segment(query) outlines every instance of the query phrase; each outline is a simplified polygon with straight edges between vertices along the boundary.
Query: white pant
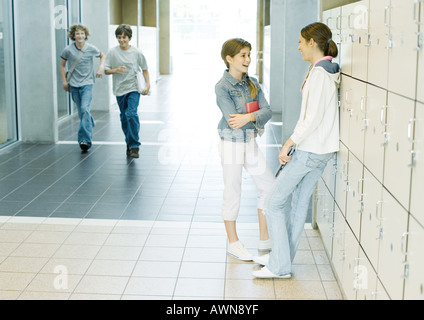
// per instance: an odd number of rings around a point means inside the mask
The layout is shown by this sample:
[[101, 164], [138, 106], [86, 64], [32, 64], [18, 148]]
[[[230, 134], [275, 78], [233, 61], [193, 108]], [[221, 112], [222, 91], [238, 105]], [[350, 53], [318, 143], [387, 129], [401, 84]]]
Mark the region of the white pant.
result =
[[275, 178], [268, 165], [266, 159], [256, 143], [256, 140], [252, 139], [249, 143], [225, 141], [223, 139], [220, 143], [221, 162], [223, 170], [224, 184], [224, 191], [222, 213], [222, 217], [224, 221], [236, 221], [239, 213], [241, 194], [242, 172], [243, 166], [250, 175], [256, 184], [258, 191], [258, 209], [264, 209], [264, 204], [268, 191], [272, 188]]

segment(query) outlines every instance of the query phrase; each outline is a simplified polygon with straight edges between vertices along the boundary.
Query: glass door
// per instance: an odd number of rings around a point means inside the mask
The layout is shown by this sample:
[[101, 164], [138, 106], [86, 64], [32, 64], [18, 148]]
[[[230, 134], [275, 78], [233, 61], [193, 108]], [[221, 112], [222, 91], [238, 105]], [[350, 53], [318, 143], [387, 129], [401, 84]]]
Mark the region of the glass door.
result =
[[15, 93], [14, 51], [13, 44], [14, 40], [13, 29], [13, 14], [12, 1], [8, 0], [0, 0], [0, 148], [18, 140], [17, 128], [17, 119]]

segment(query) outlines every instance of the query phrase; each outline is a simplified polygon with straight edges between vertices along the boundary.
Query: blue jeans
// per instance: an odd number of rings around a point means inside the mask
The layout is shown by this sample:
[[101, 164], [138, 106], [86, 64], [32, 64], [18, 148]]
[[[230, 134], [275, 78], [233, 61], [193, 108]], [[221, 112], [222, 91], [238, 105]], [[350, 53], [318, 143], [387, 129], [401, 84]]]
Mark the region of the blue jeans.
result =
[[122, 96], [117, 96], [117, 101], [121, 112], [120, 116], [121, 122], [121, 126], [126, 139], [126, 143], [129, 149], [139, 148], [140, 144], [139, 139], [140, 123], [138, 113], [138, 109], [140, 98], [140, 94], [137, 92], [131, 92]]
[[297, 150], [294, 154], [291, 161], [284, 168], [275, 182], [266, 200], [264, 213], [266, 214], [267, 223], [270, 236], [272, 243], [272, 249], [267, 267], [273, 273], [277, 275], [285, 275], [292, 272], [292, 263], [296, 253], [304, 228], [308, 212], [310, 201], [318, 181], [322, 174], [328, 162], [336, 153], [320, 155], [308, 152]]
[[78, 143], [87, 142], [91, 146], [93, 134], [93, 130], [95, 123], [93, 118], [90, 112], [90, 105], [92, 100], [93, 90], [93, 85], [87, 85], [80, 87], [70, 87], [70, 91], [72, 99], [75, 103], [77, 107], [80, 120], [80, 127], [78, 133]]

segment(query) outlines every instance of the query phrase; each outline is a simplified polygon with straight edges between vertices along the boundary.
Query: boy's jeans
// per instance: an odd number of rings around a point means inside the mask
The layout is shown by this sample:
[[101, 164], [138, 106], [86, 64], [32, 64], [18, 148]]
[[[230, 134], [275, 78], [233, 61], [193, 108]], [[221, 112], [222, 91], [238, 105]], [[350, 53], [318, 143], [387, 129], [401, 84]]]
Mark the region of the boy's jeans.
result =
[[87, 85], [80, 87], [70, 87], [71, 96], [77, 107], [80, 120], [80, 126], [78, 134], [78, 143], [87, 142], [91, 146], [93, 134], [93, 130], [95, 123], [93, 118], [90, 112], [90, 105], [92, 100], [93, 90], [93, 85]]
[[138, 113], [138, 109], [140, 98], [140, 94], [137, 92], [131, 92], [122, 96], [116, 96], [117, 100], [121, 113], [120, 117], [121, 121], [121, 126], [124, 133], [126, 139], [126, 143], [129, 149], [139, 148], [140, 144], [139, 139], [140, 123]]
[[285, 275], [292, 272], [291, 266], [294, 258], [304, 229], [304, 225], [307, 217], [310, 201], [318, 181], [322, 174], [329, 160], [335, 155], [334, 153], [321, 155], [303, 151], [297, 150], [294, 154], [291, 161], [287, 164], [280, 174], [273, 186], [267, 198], [265, 206], [265, 211], [268, 228], [272, 242], [272, 249], [267, 267], [273, 273], [277, 275]]

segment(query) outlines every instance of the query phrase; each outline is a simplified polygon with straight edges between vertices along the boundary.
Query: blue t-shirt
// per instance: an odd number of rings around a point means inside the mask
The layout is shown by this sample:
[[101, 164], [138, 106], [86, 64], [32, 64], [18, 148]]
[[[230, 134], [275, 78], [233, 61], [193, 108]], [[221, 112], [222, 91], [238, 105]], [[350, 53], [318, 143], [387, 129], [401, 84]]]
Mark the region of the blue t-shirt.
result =
[[[102, 53], [94, 46], [87, 43], [87, 49], [80, 60], [73, 73], [69, 82], [70, 86], [75, 87], [81, 87], [86, 85], [90, 85], [94, 84], [95, 80], [94, 64], [93, 59], [95, 57], [100, 57]], [[61, 58], [67, 61], [66, 68], [67, 72], [71, 68], [78, 57], [81, 51], [81, 50], [77, 48], [75, 43], [73, 43], [66, 47], [62, 53]]]

